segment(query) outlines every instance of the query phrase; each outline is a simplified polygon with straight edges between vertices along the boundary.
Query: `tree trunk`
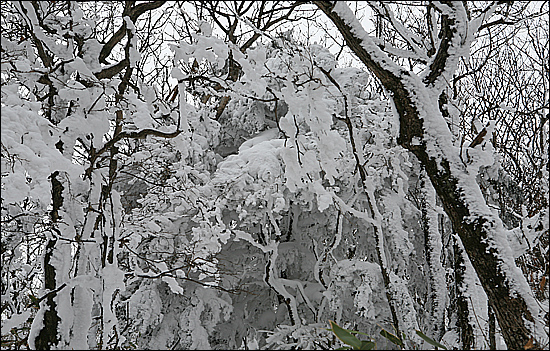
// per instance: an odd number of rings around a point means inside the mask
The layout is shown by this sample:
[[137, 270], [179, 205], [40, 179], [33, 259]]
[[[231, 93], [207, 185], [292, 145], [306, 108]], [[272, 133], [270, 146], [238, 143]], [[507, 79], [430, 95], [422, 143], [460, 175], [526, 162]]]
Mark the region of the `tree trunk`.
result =
[[[35, 346], [37, 350], [49, 350], [53, 348], [55, 349], [59, 341], [58, 334], [58, 325], [61, 320], [57, 313], [57, 304], [54, 300], [56, 294], [49, 294], [41, 308], [45, 309], [43, 316], [43, 326], [35, 340]], [[52, 254], [55, 249], [56, 239], [48, 240], [45, 250], [44, 258], [45, 290], [52, 293], [56, 288], [56, 275], [55, 268], [51, 263]]]
[[[52, 262], [52, 258], [56, 249], [57, 238], [54, 237], [48, 240], [45, 248], [43, 268], [44, 270], [44, 289], [47, 295], [46, 300], [40, 308], [45, 310], [42, 319], [43, 326], [34, 341], [36, 349], [41, 350], [49, 350], [56, 347], [59, 341], [58, 332], [58, 326], [61, 320], [58, 314], [58, 306], [54, 299], [56, 296], [55, 292], [56, 288], [56, 268]], [[60, 174], [56, 170], [50, 176], [52, 187], [51, 193], [52, 197], [52, 208], [50, 215], [54, 227], [60, 217], [59, 212], [63, 204], [63, 197], [62, 195], [64, 188], [60, 181], [56, 177]]]
[[464, 252], [459, 244], [459, 239], [453, 236], [453, 264], [456, 296], [455, 294], [457, 317], [456, 324], [459, 330], [460, 339], [462, 350], [471, 350], [475, 342], [474, 338], [473, 327], [470, 321], [468, 301], [462, 290], [465, 288], [465, 279], [466, 264], [464, 260]]
[[430, 296], [429, 294], [431, 321], [425, 334], [437, 340], [441, 339], [445, 332], [445, 321], [444, 315], [446, 291], [446, 286], [441, 283], [445, 281], [445, 272], [441, 262], [442, 240], [438, 220], [439, 215], [436, 211], [436, 193], [429, 183], [426, 173], [422, 170], [420, 178], [422, 192], [421, 201], [421, 214], [422, 226], [424, 233], [425, 252], [429, 270], [428, 275]]
[[[498, 321], [509, 349], [522, 349], [533, 338], [540, 337], [527, 328], [526, 321], [541, 323], [542, 314], [539, 308], [534, 318], [525, 300], [530, 298], [527, 293], [517, 294], [513, 291], [511, 281], [520, 286], [519, 290], [526, 292], [529, 288], [525, 278], [517, 272], [518, 268], [498, 251], [503, 242], [494, 240], [497, 234], [505, 237], [505, 233], [497, 232], [504, 229], [498, 217], [482, 214], [477, 210], [488, 208], [482, 198], [464, 195], [472, 192], [481, 195], [479, 187], [475, 181], [461, 182], [468, 174], [466, 166], [456, 161], [459, 156], [449, 154], [449, 150], [440, 145], [450, 145], [450, 140], [442, 140], [448, 136], [424, 128], [425, 117], [429, 117], [431, 121], [438, 119], [445, 123], [438, 106], [438, 100], [428, 99], [433, 93], [433, 85], [437, 82], [438, 78], [448, 67], [449, 49], [456, 31], [455, 22], [452, 17], [443, 16], [442, 42], [425, 78], [421, 83], [416, 75], [396, 65], [373, 43], [347, 6], [340, 4], [337, 11], [333, 11], [337, 3], [325, 1], [314, 1], [316, 5], [330, 18], [343, 36], [348, 46], [365, 65], [381, 82], [391, 95], [400, 120], [399, 144], [413, 153], [424, 167], [443, 205], [445, 211], [452, 223], [454, 231], [460, 236], [468, 256], [477, 273]], [[533, 308], [538, 308], [533, 298], [529, 305]], [[438, 149], [434, 151], [427, 148], [427, 144]], [[541, 347], [535, 341], [535, 346]]]
[[494, 314], [490, 305], [488, 307], [489, 327], [489, 332], [488, 330], [489, 336], [488, 335], [489, 341], [489, 349], [492, 350], [496, 350], [496, 339], [495, 330], [496, 332], [495, 318]]

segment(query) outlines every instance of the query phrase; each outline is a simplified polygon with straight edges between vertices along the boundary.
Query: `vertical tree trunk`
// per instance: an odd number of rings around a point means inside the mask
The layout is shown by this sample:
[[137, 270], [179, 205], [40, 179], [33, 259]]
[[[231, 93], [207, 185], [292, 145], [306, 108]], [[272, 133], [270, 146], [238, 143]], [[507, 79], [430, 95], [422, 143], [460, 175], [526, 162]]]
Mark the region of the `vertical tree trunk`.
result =
[[460, 246], [457, 238], [453, 238], [453, 254], [454, 258], [453, 262], [453, 266], [455, 281], [455, 294], [457, 317], [456, 325], [459, 329], [459, 334], [461, 345], [463, 350], [471, 350], [474, 343], [473, 327], [470, 322], [468, 302], [467, 298], [464, 296], [463, 291], [465, 287], [465, 271], [466, 269], [464, 257], [463, 258], [464, 252]]
[[[43, 319], [43, 327], [39, 332], [34, 342], [37, 350], [49, 350], [56, 347], [59, 341], [58, 332], [58, 325], [61, 320], [57, 312], [57, 304], [54, 299], [56, 295], [54, 292], [56, 289], [56, 268], [52, 262], [52, 258], [56, 249], [57, 238], [54, 237], [48, 240], [45, 248], [43, 268], [44, 270], [44, 290], [47, 295], [45, 303], [40, 307], [44, 310]], [[52, 208], [50, 215], [52, 222], [52, 228], [56, 223], [60, 217], [59, 212], [63, 204], [63, 198], [62, 193], [64, 188], [60, 181], [56, 178], [59, 174], [56, 170], [50, 176], [52, 187]]]
[[424, 233], [426, 256], [429, 269], [428, 280], [429, 278], [429, 284], [431, 312], [431, 324], [428, 331], [428, 336], [438, 340], [442, 338], [445, 331], [444, 314], [446, 287], [441, 283], [445, 281], [445, 274], [444, 269], [441, 263], [442, 243], [441, 235], [439, 230], [438, 215], [434, 207], [436, 206], [436, 196], [435, 192], [430, 183], [424, 170], [421, 174], [421, 181], [422, 195], [421, 202], [422, 224]]
[[488, 306], [489, 327], [489, 332], [488, 330], [489, 336], [489, 349], [492, 350], [496, 350], [496, 334], [495, 336], [496, 329], [496, 325], [495, 316], [493, 311], [491, 305]]
[[[45, 309], [43, 316], [43, 326], [35, 340], [35, 346], [37, 350], [49, 350], [55, 347], [59, 341], [58, 334], [58, 325], [61, 320], [57, 313], [57, 304], [54, 300], [55, 294], [48, 295], [44, 304], [44, 305], [40, 307]], [[44, 260], [44, 271], [45, 291], [54, 291], [56, 287], [56, 274], [55, 267], [50, 263], [55, 249], [56, 239], [52, 239], [48, 241], [45, 249]]]

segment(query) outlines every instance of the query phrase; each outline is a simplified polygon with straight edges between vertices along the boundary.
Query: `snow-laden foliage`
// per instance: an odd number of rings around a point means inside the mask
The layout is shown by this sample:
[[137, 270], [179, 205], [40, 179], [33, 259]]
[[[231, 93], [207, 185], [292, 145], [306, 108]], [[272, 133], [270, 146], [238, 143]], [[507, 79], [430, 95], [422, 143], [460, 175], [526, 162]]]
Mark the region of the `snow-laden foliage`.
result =
[[[52, 349], [335, 349], [343, 345], [328, 328], [329, 319], [346, 328], [366, 333], [380, 349], [397, 347], [379, 334], [382, 328], [396, 333], [407, 349], [430, 347], [415, 331], [419, 330], [448, 347], [488, 348], [495, 336], [502, 346], [502, 332], [471, 259], [426, 171], [426, 165], [400, 144], [400, 113], [387, 90], [376, 96], [369, 70], [345, 66], [322, 44], [301, 44], [292, 32], [268, 33], [261, 18], [256, 23], [233, 11], [251, 33], [237, 26], [221, 35], [212, 24], [179, 14], [188, 24], [169, 42], [157, 21], [174, 4], [148, 3], [105, 4], [100, 14], [91, 3], [18, 2], [2, 4], [2, 105], [1, 155], [2, 189], [2, 348]], [[477, 149], [459, 145], [443, 121], [436, 120], [437, 103], [421, 89], [415, 99], [427, 124], [429, 153], [461, 150], [464, 179], [482, 190], [475, 200], [501, 210], [489, 214], [504, 221], [506, 237], [497, 237], [511, 249], [506, 264], [518, 263], [530, 280], [532, 301], [548, 306], [548, 286], [541, 270], [529, 270], [528, 265], [542, 267], [548, 246], [548, 208], [531, 214], [514, 194], [515, 180], [500, 169], [500, 157], [487, 142]], [[420, 38], [399, 25], [397, 29], [418, 53]], [[466, 56], [464, 44], [473, 34], [463, 32], [453, 43]], [[342, 3], [335, 8], [354, 27], [358, 23]], [[91, 19], [114, 13], [112, 26]], [[453, 14], [445, 5], [438, 5], [439, 18]], [[385, 6], [374, 5], [374, 9], [397, 21]], [[443, 88], [444, 78], [434, 81], [431, 93]], [[368, 50], [379, 52], [380, 42], [365, 43]], [[443, 72], [442, 78], [454, 73], [455, 60]], [[249, 5], [260, 12], [275, 4]], [[457, 30], [470, 19], [456, 17]], [[419, 82], [405, 77], [406, 89]], [[389, 63], [383, 63], [397, 73], [402, 72]], [[522, 213], [507, 211], [520, 206]]]

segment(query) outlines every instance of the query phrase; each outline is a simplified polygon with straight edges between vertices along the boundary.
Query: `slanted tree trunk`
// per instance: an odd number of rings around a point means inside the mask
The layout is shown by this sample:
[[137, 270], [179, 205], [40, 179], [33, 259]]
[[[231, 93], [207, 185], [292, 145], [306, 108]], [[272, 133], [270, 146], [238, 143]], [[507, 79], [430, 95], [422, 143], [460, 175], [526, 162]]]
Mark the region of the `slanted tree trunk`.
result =
[[[437, 103], [443, 87], [442, 76], [452, 74], [466, 38], [466, 33], [458, 33], [460, 29], [467, 28], [466, 12], [461, 2], [445, 2], [447, 13], [442, 15], [441, 41], [426, 74], [422, 80], [413, 73], [396, 64], [374, 43], [345, 3], [324, 1], [314, 1], [316, 5], [330, 18], [345, 39], [347, 45], [365, 65], [380, 81], [391, 96], [400, 120], [399, 144], [417, 157], [424, 167], [439, 197], [456, 233], [460, 236], [468, 256], [482, 284], [509, 349], [522, 349], [533, 338], [535, 347], [540, 347], [536, 339], [540, 337], [534, 329], [542, 330], [542, 311], [530, 294], [529, 285], [515, 264], [509, 247], [501, 220], [490, 212], [473, 175], [469, 172], [452, 145], [450, 132], [440, 127], [446, 124]], [[530, 330], [527, 326], [528, 321], [536, 326]]]

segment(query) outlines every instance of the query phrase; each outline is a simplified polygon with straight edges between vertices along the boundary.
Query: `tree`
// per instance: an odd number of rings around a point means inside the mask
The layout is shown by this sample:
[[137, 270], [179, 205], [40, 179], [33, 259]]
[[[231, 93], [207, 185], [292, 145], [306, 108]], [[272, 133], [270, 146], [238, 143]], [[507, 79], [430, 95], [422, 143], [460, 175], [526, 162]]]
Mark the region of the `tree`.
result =
[[[548, 77], [537, 69], [504, 76], [501, 66], [530, 59], [534, 67], [547, 67], [546, 32], [529, 29], [526, 36], [517, 34], [549, 10], [522, 4], [418, 3], [368, 3], [369, 8], [329, 2], [123, 2], [2, 2], [2, 216], [2, 347], [52, 349], [198, 349], [221, 348], [333, 349], [342, 345], [327, 328], [330, 320], [344, 328], [366, 332], [378, 348], [426, 348], [430, 338], [451, 348], [495, 348], [502, 337], [509, 348], [546, 347], [549, 327], [542, 322], [548, 307], [547, 269], [548, 189], [545, 174], [548, 92], [535, 83], [524, 86], [516, 77], [542, 83]], [[375, 37], [370, 37], [357, 21], [361, 14], [372, 15]], [[351, 52], [360, 60], [344, 65], [341, 56]], [[332, 22], [342, 37], [326, 33]], [[320, 43], [307, 35], [319, 29]], [[542, 103], [529, 99], [540, 94]], [[526, 182], [521, 174], [532, 172]]]
[[[436, 51], [428, 69], [419, 77], [413, 72], [406, 70], [392, 62], [364, 31], [351, 11], [343, 4], [334, 4], [327, 2], [316, 2], [320, 9], [331, 19], [356, 55], [378, 78], [391, 95], [400, 119], [399, 144], [409, 150], [420, 160], [440, 198], [447, 214], [451, 220], [480, 279], [502, 329], [508, 348], [521, 348], [542, 333], [544, 313], [529, 293], [528, 284], [513, 261], [509, 259], [509, 245], [501, 240], [504, 230], [501, 220], [489, 210], [480, 194], [479, 187], [468, 171], [468, 166], [459, 157], [459, 152], [450, 142], [451, 138], [439, 107], [439, 101], [445, 82], [450, 80], [463, 49], [468, 49], [475, 33], [481, 25], [482, 19], [496, 10], [497, 4], [492, 4], [481, 11], [480, 15], [471, 19], [464, 4], [448, 3], [434, 6], [433, 10], [441, 11], [440, 43], [432, 48]], [[399, 23], [394, 20], [387, 7], [383, 6], [386, 15], [397, 30]], [[528, 330], [526, 320], [538, 326], [538, 330]], [[413, 36], [404, 29], [401, 33], [406, 41]], [[418, 45], [410, 39], [413, 50], [418, 50]], [[437, 32], [434, 27], [427, 29], [433, 33]], [[422, 52], [427, 58], [429, 52]]]

